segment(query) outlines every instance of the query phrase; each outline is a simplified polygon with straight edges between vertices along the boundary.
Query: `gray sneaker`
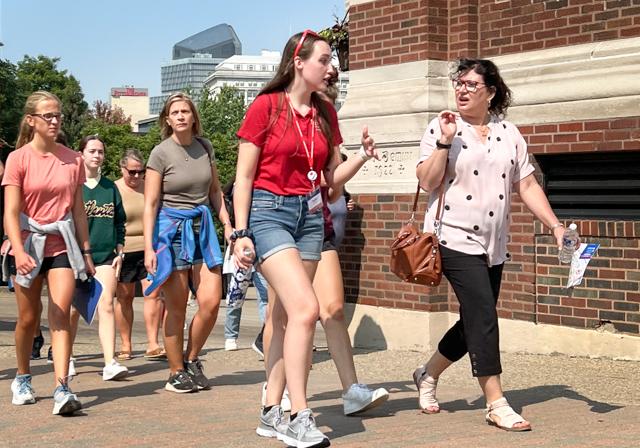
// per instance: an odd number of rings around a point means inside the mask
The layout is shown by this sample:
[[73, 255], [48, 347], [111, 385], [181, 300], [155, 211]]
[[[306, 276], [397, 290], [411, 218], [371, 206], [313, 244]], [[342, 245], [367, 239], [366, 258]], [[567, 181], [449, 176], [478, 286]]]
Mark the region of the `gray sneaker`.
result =
[[304, 448], [316, 447], [318, 448], [330, 446], [330, 441], [321, 431], [317, 429], [313, 415], [311, 410], [307, 408], [298, 412], [296, 418], [288, 423], [282, 432], [278, 431], [277, 436], [278, 440], [282, 441], [291, 447]]
[[54, 403], [52, 414], [57, 415], [70, 415], [82, 408], [81, 404], [76, 395], [72, 393], [67, 383], [63, 383], [56, 388], [53, 395]]
[[265, 414], [262, 409], [260, 413], [260, 421], [259, 425], [256, 429], [256, 432], [259, 436], [272, 438], [277, 437], [277, 433], [282, 432], [286, 430], [286, 424], [284, 421], [284, 413], [280, 405], [275, 405]]

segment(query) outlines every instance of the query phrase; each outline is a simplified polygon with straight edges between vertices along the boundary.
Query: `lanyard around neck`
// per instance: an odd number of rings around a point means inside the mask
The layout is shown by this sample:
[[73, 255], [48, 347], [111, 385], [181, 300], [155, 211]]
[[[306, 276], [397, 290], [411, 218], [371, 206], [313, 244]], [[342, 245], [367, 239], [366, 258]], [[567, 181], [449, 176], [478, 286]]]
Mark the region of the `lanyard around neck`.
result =
[[306, 154], [309, 166], [309, 170], [306, 177], [311, 181], [312, 187], [315, 190], [315, 182], [318, 178], [318, 174], [314, 169], [313, 163], [315, 143], [316, 115], [316, 111], [314, 107], [311, 108], [311, 124], [312, 128], [310, 150], [307, 144], [304, 137], [289, 94], [285, 91], [286, 98], [292, 113], [295, 124]]

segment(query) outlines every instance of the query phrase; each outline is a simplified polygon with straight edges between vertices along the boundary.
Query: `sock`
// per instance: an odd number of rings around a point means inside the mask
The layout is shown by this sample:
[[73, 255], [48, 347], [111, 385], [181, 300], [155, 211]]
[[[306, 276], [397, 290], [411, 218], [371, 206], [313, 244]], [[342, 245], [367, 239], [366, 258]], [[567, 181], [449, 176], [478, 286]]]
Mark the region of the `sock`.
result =
[[298, 413], [294, 413], [296, 414], [291, 414], [290, 419], [290, 421], [296, 420], [294, 419], [297, 417]]
[[263, 409], [263, 415], [265, 415], [275, 406], [271, 405], [273, 406], [265, 406]]

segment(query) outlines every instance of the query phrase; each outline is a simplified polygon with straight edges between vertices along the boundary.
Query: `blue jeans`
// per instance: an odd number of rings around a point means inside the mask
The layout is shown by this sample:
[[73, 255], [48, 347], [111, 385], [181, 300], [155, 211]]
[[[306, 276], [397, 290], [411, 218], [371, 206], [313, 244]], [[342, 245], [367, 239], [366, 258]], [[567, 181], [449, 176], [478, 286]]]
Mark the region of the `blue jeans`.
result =
[[[268, 301], [267, 282], [260, 272], [254, 271], [253, 276], [253, 282], [257, 292], [257, 303], [260, 322], [264, 324], [266, 315]], [[227, 308], [224, 330], [225, 339], [237, 339], [239, 335], [241, 315], [242, 315], [242, 308], [232, 308]]]
[[324, 230], [323, 212], [319, 211], [313, 213], [309, 212], [307, 199], [306, 195], [290, 196], [277, 195], [266, 190], [254, 189], [252, 199], [249, 221], [249, 227], [253, 232], [256, 255], [258, 263], [262, 263], [268, 257], [280, 251], [291, 248], [297, 249], [302, 260], [320, 261]]

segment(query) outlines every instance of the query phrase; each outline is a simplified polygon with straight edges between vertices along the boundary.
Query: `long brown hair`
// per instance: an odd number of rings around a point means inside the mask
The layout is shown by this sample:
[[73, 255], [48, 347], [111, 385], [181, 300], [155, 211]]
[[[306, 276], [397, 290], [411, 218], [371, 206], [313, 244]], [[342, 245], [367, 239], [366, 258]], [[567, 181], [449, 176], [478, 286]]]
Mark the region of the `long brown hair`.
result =
[[33, 127], [30, 126], [27, 121], [27, 116], [34, 114], [39, 103], [48, 100], [56, 101], [61, 110], [62, 104], [60, 100], [55, 94], [45, 91], [37, 91], [30, 94], [25, 103], [23, 116], [20, 124], [19, 133], [15, 147], [19, 148], [27, 144], [33, 139], [34, 133]]
[[194, 137], [202, 135], [202, 128], [201, 123], [197, 109], [192, 99], [186, 93], [179, 92], [168, 97], [160, 114], [159, 118], [159, 122], [161, 129], [161, 134], [163, 139], [170, 137], [173, 133], [171, 126], [167, 123], [167, 119], [171, 105], [178, 101], [183, 101], [187, 103], [191, 110], [194, 120], [192, 128], [192, 137]]
[[[278, 93], [278, 102], [275, 113], [272, 112], [270, 121], [266, 129], [270, 129], [277, 121], [280, 114], [286, 109], [287, 111], [287, 121], [292, 120], [291, 111], [286, 107], [284, 94], [285, 88], [294, 81], [295, 77], [294, 54], [295, 50], [299, 43], [303, 33], [298, 33], [290, 37], [283, 51], [279, 67], [273, 79], [260, 91], [259, 95], [273, 93]], [[312, 91], [311, 98], [311, 105], [316, 108], [318, 115], [319, 127], [327, 140], [330, 155], [327, 161], [331, 160], [331, 151], [334, 146], [333, 133], [330, 121], [329, 107], [333, 107], [328, 102], [321, 98], [320, 94]], [[310, 58], [313, 52], [315, 42], [320, 41], [328, 42], [317, 34], [307, 32], [304, 40], [297, 54], [302, 60], [306, 60]]]

